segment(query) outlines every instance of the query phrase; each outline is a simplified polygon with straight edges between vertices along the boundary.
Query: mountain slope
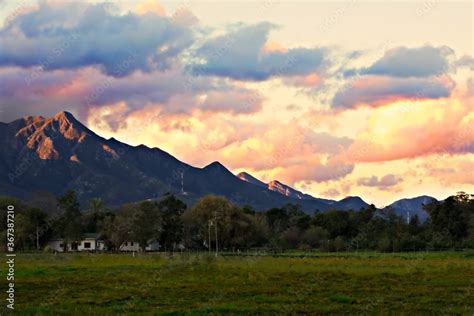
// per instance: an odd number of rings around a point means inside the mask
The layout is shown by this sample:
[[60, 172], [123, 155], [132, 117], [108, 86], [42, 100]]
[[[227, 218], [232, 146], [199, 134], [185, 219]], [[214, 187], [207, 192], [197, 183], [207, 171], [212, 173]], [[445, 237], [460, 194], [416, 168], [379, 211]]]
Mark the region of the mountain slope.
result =
[[437, 200], [430, 196], [423, 195], [418, 197], [412, 198], [408, 198], [399, 200], [389, 205], [398, 215], [405, 218], [408, 216], [412, 217], [415, 215], [417, 215], [422, 223], [428, 219], [429, 215], [423, 208], [423, 204], [427, 204]]
[[316, 198], [308, 194], [306, 194], [278, 181], [279, 180], [274, 180], [268, 183], [265, 183], [246, 172], [242, 172], [238, 174], [237, 173], [237, 177], [243, 180], [261, 187], [265, 187], [272, 191], [277, 192], [288, 197], [300, 200], [316, 200], [327, 204], [331, 204], [336, 201], [331, 200]]
[[36, 191], [48, 191], [58, 196], [68, 189], [74, 189], [83, 203], [94, 197], [102, 197], [107, 203], [115, 205], [127, 202], [159, 197], [167, 192], [182, 194], [189, 203], [208, 193], [223, 195], [240, 205], [249, 204], [259, 210], [281, 206], [288, 203], [300, 204], [305, 211], [326, 210], [328, 205], [317, 199], [307, 200], [299, 200], [242, 180], [235, 176], [220, 163], [215, 162], [203, 168], [197, 168], [180, 161], [171, 155], [158, 148], [149, 148], [143, 145], [134, 147], [120, 142], [112, 138], [108, 140], [97, 135], [77, 120], [69, 112], [61, 112], [49, 118], [39, 117], [26, 117], [0, 126], [0, 144], [3, 149], [0, 155], [0, 193], [26, 198]]
[[267, 187], [269, 186], [265, 183], [259, 180], [248, 173], [246, 172], [242, 172], [236, 175], [236, 176], [242, 180], [246, 181], [253, 184], [257, 185], [261, 187]]

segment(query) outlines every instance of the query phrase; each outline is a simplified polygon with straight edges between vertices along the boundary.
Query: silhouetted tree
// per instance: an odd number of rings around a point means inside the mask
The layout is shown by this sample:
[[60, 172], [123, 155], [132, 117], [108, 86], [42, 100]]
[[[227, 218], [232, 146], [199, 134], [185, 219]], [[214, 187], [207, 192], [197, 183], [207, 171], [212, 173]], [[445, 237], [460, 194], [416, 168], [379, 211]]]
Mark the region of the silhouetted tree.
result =
[[164, 199], [159, 202], [157, 206], [162, 220], [162, 224], [160, 236], [159, 240], [160, 244], [164, 246], [165, 251], [169, 250], [173, 251], [176, 244], [182, 241], [184, 232], [184, 225], [181, 217], [186, 209], [186, 204], [172, 195], [167, 195]]
[[80, 206], [75, 192], [69, 189], [63, 196], [58, 199], [58, 208], [61, 215], [58, 222], [59, 235], [64, 238], [64, 251], [67, 251], [67, 244], [71, 242], [73, 244], [82, 238], [83, 231], [82, 226], [82, 221], [81, 217]]

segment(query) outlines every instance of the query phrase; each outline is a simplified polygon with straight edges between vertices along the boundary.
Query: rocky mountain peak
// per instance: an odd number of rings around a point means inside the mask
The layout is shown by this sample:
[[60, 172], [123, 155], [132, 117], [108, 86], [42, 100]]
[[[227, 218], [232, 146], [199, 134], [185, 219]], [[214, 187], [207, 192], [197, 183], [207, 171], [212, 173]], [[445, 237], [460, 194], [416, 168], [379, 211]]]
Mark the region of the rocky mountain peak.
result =
[[61, 157], [60, 153], [64, 152], [63, 148], [59, 149], [58, 147], [66, 147], [71, 148], [84, 141], [88, 136], [97, 137], [96, 135], [81, 123], [69, 112], [64, 111], [58, 113], [52, 117], [46, 118], [40, 116], [32, 117], [24, 117], [25, 126], [16, 133], [16, 137], [23, 139], [28, 149], [35, 150], [39, 158], [43, 160], [59, 159]]

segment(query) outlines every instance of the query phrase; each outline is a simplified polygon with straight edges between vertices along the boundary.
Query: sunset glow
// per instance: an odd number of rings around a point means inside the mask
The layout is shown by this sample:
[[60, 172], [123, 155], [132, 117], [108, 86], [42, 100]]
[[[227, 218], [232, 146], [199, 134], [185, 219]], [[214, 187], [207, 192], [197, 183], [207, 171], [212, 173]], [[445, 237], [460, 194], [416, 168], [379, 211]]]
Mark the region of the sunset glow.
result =
[[[11, 3], [2, 4], [0, 40], [0, 116], [3, 123], [27, 115], [51, 115], [63, 110], [70, 111], [96, 133], [107, 138], [112, 137], [130, 144], [157, 147], [188, 163], [201, 167], [218, 160], [234, 173], [246, 171], [267, 182], [275, 179], [318, 197], [340, 199], [350, 195], [359, 195], [381, 207], [399, 198], [426, 194], [442, 199], [458, 191], [474, 192], [474, 94], [472, 38], [472, 2], [440, 2], [427, 10], [421, 1], [392, 3], [390, 17], [382, 3], [315, 2], [292, 6], [287, 2], [215, 4], [191, 1], [177, 2], [162, 1], [122, 2], [101, 4], [40, 1], [36, 6]], [[51, 23], [49, 16], [59, 17]]]

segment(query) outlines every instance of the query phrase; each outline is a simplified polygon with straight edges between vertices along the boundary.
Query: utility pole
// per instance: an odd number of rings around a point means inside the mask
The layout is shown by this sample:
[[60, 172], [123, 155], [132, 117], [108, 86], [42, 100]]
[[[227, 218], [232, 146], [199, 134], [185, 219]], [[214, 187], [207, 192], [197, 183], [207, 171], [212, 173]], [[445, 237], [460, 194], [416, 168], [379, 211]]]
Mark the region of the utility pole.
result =
[[36, 249], [39, 250], [39, 230], [37, 225], [36, 228]]
[[212, 221], [210, 218], [208, 221], [208, 242], [209, 240], [208, 247], [208, 251], [210, 255], [211, 252], [211, 231]]
[[216, 250], [215, 254], [217, 258], [218, 252], [218, 241], [217, 224], [217, 212], [215, 212], [214, 215], [215, 217], [214, 218], [215, 224], [214, 222], [215, 238], [216, 246]]
[[181, 171], [181, 193], [184, 194], [184, 173], [185, 172]]

